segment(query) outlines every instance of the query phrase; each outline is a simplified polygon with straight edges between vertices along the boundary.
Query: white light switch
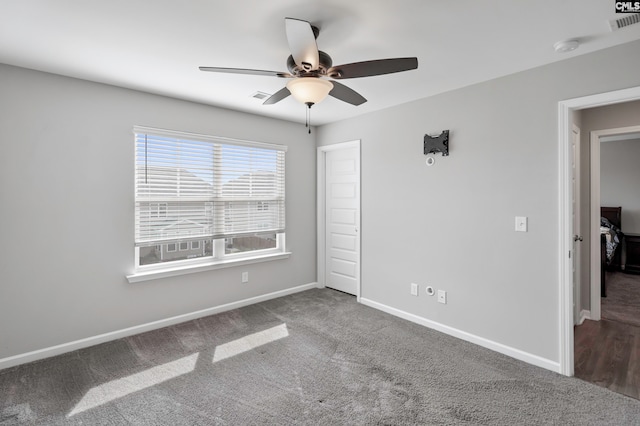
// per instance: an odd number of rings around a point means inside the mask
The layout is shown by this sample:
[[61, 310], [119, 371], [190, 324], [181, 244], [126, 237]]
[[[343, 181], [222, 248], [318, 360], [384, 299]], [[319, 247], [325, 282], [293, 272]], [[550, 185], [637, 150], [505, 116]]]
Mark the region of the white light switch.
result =
[[411, 283], [411, 295], [418, 296], [418, 284], [414, 283]]
[[515, 231], [522, 232], [527, 232], [528, 230], [528, 218], [526, 217], [515, 217]]

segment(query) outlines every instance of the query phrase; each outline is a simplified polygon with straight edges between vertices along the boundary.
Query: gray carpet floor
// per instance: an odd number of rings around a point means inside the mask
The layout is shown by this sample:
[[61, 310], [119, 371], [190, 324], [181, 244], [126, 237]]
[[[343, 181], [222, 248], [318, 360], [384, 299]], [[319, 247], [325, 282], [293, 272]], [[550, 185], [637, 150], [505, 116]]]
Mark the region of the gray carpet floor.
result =
[[327, 289], [315, 289], [266, 302], [0, 371], [0, 425], [26, 424], [43, 425], [389, 425], [640, 425], [640, 402], [580, 380], [558, 375], [358, 304], [353, 297]]
[[622, 272], [606, 272], [607, 297], [601, 299], [601, 317], [605, 319], [621, 322], [640, 327], [640, 275], [627, 274]]

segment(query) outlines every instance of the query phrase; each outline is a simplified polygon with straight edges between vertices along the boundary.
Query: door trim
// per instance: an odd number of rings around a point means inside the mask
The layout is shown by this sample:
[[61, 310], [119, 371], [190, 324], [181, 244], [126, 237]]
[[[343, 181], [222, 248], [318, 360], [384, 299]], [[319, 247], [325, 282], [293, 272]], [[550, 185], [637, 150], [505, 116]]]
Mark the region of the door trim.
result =
[[[575, 152], [577, 158], [573, 159], [575, 171], [575, 188], [577, 188], [577, 193], [572, 195], [576, 202], [571, 205], [578, 206], [578, 211], [571, 215], [576, 219], [573, 225], [574, 234], [578, 236], [582, 235], [581, 225], [582, 219], [580, 212], [581, 194], [581, 154], [581, 129], [573, 123], [572, 128], [572, 135], [575, 140], [577, 137]], [[574, 286], [574, 298], [573, 302], [574, 316], [574, 324], [578, 324], [580, 320], [581, 308], [580, 310], [581, 292], [581, 264], [580, 260], [582, 255], [582, 251], [580, 242], [575, 242], [573, 247], [574, 249], [575, 275], [572, 279]]]
[[640, 99], [640, 86], [631, 88], [566, 100], [558, 103], [558, 229], [558, 241], [559, 321], [558, 325], [560, 373], [569, 376], [574, 375], [573, 292], [573, 279], [571, 259], [573, 239], [571, 187], [571, 172], [570, 155], [573, 119], [571, 114], [577, 110], [602, 106], [631, 101]]
[[[325, 188], [326, 172], [326, 152], [345, 149], [357, 148], [358, 152], [358, 159], [360, 159], [361, 149], [360, 139], [351, 141], [317, 147], [317, 277], [318, 287], [325, 287], [326, 281], [325, 273], [326, 261], [326, 246], [325, 233], [326, 227], [325, 198], [326, 192]], [[357, 288], [356, 299], [360, 303], [361, 293], [361, 241], [362, 235], [361, 218], [357, 217], [359, 231], [357, 265], [358, 269], [357, 274]], [[358, 208], [359, 215], [361, 211], [362, 199], [360, 190], [360, 198]], [[357, 185], [361, 186], [361, 177]]]

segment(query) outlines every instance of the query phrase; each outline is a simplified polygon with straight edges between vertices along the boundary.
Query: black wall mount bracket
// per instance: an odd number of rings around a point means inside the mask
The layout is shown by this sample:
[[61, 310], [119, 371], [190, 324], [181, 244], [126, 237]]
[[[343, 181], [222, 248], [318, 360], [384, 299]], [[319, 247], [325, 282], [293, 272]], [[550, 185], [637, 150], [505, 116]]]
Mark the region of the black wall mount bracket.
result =
[[443, 156], [449, 156], [449, 130], [444, 130], [440, 135], [436, 136], [431, 136], [425, 133], [424, 140], [424, 155], [441, 152]]

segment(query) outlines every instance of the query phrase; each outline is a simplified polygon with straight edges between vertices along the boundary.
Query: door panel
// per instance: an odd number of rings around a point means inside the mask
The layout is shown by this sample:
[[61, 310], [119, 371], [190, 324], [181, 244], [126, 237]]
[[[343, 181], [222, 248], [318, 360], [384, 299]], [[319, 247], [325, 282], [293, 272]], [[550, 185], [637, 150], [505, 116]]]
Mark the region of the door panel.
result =
[[334, 249], [338, 249], [350, 251], [352, 252], [356, 250], [356, 246], [357, 240], [356, 236], [340, 234], [333, 234], [331, 244]]
[[325, 186], [326, 190], [325, 199], [325, 251], [325, 286], [352, 294], [357, 295], [359, 283], [359, 227], [360, 189], [359, 148], [348, 148], [336, 150], [327, 151], [325, 159]]
[[330, 213], [332, 222], [338, 224], [350, 225], [357, 226], [356, 217], [356, 211], [352, 209], [339, 209], [333, 208]]

